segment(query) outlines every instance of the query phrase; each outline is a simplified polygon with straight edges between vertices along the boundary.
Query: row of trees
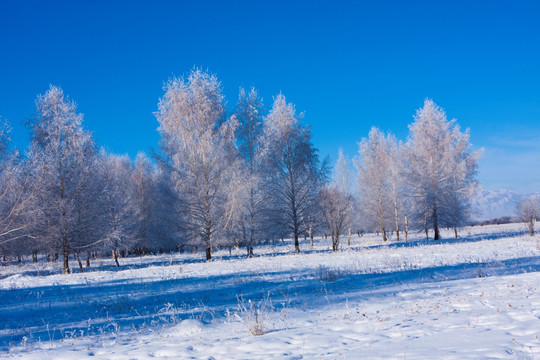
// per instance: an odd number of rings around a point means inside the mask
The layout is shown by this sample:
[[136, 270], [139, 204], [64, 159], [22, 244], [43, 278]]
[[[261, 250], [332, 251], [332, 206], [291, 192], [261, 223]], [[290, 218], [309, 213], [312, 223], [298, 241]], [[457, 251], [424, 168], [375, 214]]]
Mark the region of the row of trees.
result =
[[342, 151], [339, 152], [332, 183], [326, 186], [322, 194], [321, 209], [326, 228], [330, 230], [334, 251], [339, 245], [340, 234], [348, 230], [350, 239], [351, 228], [361, 227], [380, 232], [383, 241], [387, 241], [389, 234], [394, 234], [398, 242], [402, 233], [405, 242], [410, 227], [424, 230], [427, 238], [429, 234], [428, 229], [433, 229], [434, 240], [440, 239], [440, 227], [454, 228], [455, 238], [459, 237], [457, 229], [468, 221], [472, 215], [471, 202], [480, 186], [476, 180], [477, 166], [480, 151], [471, 151], [469, 131], [462, 132], [454, 120], [447, 120], [445, 112], [431, 100], [426, 99], [422, 108], [417, 111], [414, 121], [409, 127], [410, 133], [405, 143], [399, 141], [391, 134], [385, 134], [377, 128], [372, 128], [368, 136], [360, 141], [358, 155], [354, 160], [354, 165], [357, 171], [355, 188], [349, 165]]
[[374, 128], [359, 144], [359, 155], [354, 162], [358, 175], [353, 175], [351, 163], [340, 150], [331, 181], [326, 161], [321, 161], [313, 144], [310, 128], [302, 123], [302, 117], [281, 93], [276, 96], [270, 109], [266, 110], [256, 90], [241, 89], [235, 111], [227, 112], [220, 82], [215, 76], [199, 69], [193, 69], [186, 78], [173, 78], [167, 82], [156, 113], [161, 137], [161, 151], [151, 159], [140, 153], [135, 160], [98, 150], [91, 134], [82, 127], [82, 116], [61, 89], [53, 86], [36, 100], [36, 114], [27, 124], [31, 134], [31, 144], [24, 154], [9, 148], [9, 126], [5, 121], [0, 124], [0, 251], [4, 257], [40, 253], [63, 257], [65, 273], [70, 272], [69, 257], [74, 254], [82, 271], [81, 256], [85, 255], [88, 263], [92, 252], [112, 252], [117, 264], [121, 252], [133, 251], [142, 254], [159, 249], [203, 248], [209, 261], [215, 246], [245, 245], [248, 256], [253, 256], [255, 244], [290, 237], [294, 240], [296, 253], [300, 251], [300, 238], [322, 233], [330, 233], [334, 251], [338, 250], [341, 234], [362, 229], [378, 229], [386, 242], [389, 231], [406, 236], [409, 226], [424, 229], [433, 228], [435, 239], [439, 238], [439, 226], [450, 226], [456, 229], [468, 219], [470, 200], [476, 186], [475, 176], [478, 153], [470, 151], [469, 134], [461, 132], [454, 120], [447, 121], [444, 112], [429, 99], [417, 113], [409, 138], [404, 144]]
[[26, 124], [31, 133], [31, 141], [27, 152], [23, 157], [18, 151], [8, 152], [10, 129], [6, 123], [2, 123], [2, 154], [0, 180], [2, 196], [0, 204], [1, 218], [0, 249], [4, 258], [9, 255], [19, 256], [30, 254], [36, 259], [39, 253], [63, 257], [65, 274], [70, 272], [68, 258], [74, 254], [82, 271], [81, 255], [85, 253], [87, 265], [92, 251], [111, 251], [117, 263], [121, 251], [138, 248], [144, 251], [150, 238], [154, 242], [153, 246], [168, 247], [178, 242], [177, 230], [168, 225], [175, 215], [175, 206], [165, 209], [163, 204], [170, 204], [174, 195], [169, 190], [169, 175], [160, 170], [143, 154], [139, 154], [133, 163], [127, 156], [112, 155], [97, 149], [90, 133], [82, 128], [82, 115], [77, 112], [75, 104], [65, 97], [62, 90], [52, 86], [45, 94], [37, 97], [35, 116]]

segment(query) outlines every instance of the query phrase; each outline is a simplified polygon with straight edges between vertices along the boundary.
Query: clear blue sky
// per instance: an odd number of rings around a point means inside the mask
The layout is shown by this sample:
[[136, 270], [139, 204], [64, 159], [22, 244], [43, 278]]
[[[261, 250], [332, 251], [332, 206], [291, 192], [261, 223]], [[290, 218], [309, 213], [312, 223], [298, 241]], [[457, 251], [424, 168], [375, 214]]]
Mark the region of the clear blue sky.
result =
[[463, 127], [471, 128], [473, 146], [485, 148], [479, 178], [487, 189], [505, 188], [521, 192], [540, 191], [540, 1], [214, 1], [19, 1], [1, 0], [0, 5], [0, 114], [14, 126], [15, 145], [26, 146], [28, 134], [21, 124], [33, 114], [35, 96], [47, 90], [49, 84], [60, 85], [85, 115], [85, 127], [92, 131], [99, 144], [114, 152], [135, 155], [137, 151], [158, 147], [157, 123], [153, 115], [165, 81], [172, 75], [183, 75], [194, 66], [207, 68], [221, 79], [230, 108], [234, 107], [239, 86], [259, 88], [267, 106], [271, 105], [272, 97], [280, 91], [305, 114], [305, 121], [313, 127], [314, 141], [321, 153], [335, 159], [340, 145], [351, 158], [356, 154], [358, 142], [374, 125], [405, 139], [413, 114], [429, 96]]

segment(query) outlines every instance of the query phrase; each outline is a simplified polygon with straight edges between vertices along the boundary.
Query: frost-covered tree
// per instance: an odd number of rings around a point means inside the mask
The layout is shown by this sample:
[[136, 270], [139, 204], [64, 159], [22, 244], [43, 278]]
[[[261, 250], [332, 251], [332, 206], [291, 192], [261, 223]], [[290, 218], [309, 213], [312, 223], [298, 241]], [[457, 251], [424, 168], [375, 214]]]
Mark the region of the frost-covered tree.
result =
[[119, 261], [120, 251], [126, 252], [132, 248], [135, 244], [136, 234], [138, 222], [135, 200], [136, 184], [134, 183], [132, 175], [134, 171], [131, 161], [128, 156], [120, 156], [101, 152], [100, 157], [103, 184], [101, 192], [101, 222], [102, 226], [101, 239], [102, 247], [112, 253], [116, 266], [120, 266]]
[[352, 194], [353, 182], [353, 177], [350, 166], [350, 161], [345, 155], [341, 147], [338, 150], [338, 158], [337, 158], [332, 177], [332, 182], [334, 186], [338, 188], [341, 192]]
[[224, 101], [220, 83], [215, 76], [198, 69], [193, 69], [187, 78], [171, 78], [166, 85], [164, 97], [160, 99], [156, 116], [160, 126], [162, 150], [167, 156], [167, 162], [174, 173], [175, 187], [183, 203], [186, 227], [188, 235], [193, 242], [203, 244], [206, 249], [206, 260], [211, 260], [212, 247], [223, 235], [229, 223], [231, 213], [227, 207], [230, 202], [229, 197], [237, 194], [228, 192], [227, 184], [233, 174], [237, 157], [233, 136], [238, 123], [234, 117], [225, 120]]
[[286, 102], [284, 95], [280, 94], [275, 98], [271, 111], [264, 119], [265, 163], [268, 171], [265, 177], [265, 186], [269, 195], [268, 207], [271, 215], [271, 222], [276, 229], [286, 229], [293, 238], [296, 252], [300, 252], [299, 241], [299, 235], [308, 231], [310, 219], [314, 217], [313, 213], [318, 210], [317, 197], [326, 179], [326, 164], [319, 161], [317, 150], [310, 141], [312, 136], [309, 128], [302, 125], [293, 105]]
[[448, 195], [445, 199], [444, 208], [445, 212], [444, 221], [447, 226], [453, 228], [455, 238], [458, 238], [458, 227], [466, 225], [471, 216], [472, 210], [472, 201], [477, 195], [480, 185], [476, 179], [478, 164], [478, 160], [481, 154], [481, 150], [475, 151], [471, 151], [470, 136], [468, 128], [465, 132], [459, 132], [459, 126], [455, 125], [456, 132], [453, 150], [454, 156], [450, 164], [451, 169], [447, 187]]
[[263, 179], [264, 173], [262, 148], [263, 122], [263, 103], [257, 92], [253, 87], [248, 93], [242, 88], [240, 88], [239, 97], [236, 110], [236, 117], [239, 124], [237, 132], [237, 141], [240, 153], [245, 162], [246, 175], [249, 177], [244, 180], [246, 185], [244, 197], [244, 201], [243, 212], [239, 214], [237, 236], [241, 237], [246, 247], [248, 257], [253, 257], [253, 247], [256, 241], [260, 241], [265, 229], [266, 219], [264, 209], [265, 193], [263, 187]]
[[150, 249], [154, 251], [171, 250], [175, 249], [179, 251], [183, 250], [186, 233], [186, 225], [183, 221], [183, 204], [179, 195], [175, 190], [173, 178], [169, 168], [160, 166], [155, 169], [153, 177], [151, 196], [148, 206], [148, 210], [149, 216], [146, 230]]
[[320, 195], [320, 207], [323, 221], [325, 226], [330, 233], [333, 251], [339, 250], [340, 238], [344, 231], [348, 229], [350, 238], [354, 207], [354, 200], [351, 191], [351, 183], [352, 178], [350, 172], [349, 162], [340, 148], [337, 159], [331, 184], [325, 186]]
[[181, 204], [173, 183], [169, 166], [157, 166], [146, 154], [139, 152], [136, 157], [131, 181], [134, 187], [133, 199], [134, 214], [136, 221], [134, 239], [135, 253], [144, 255], [149, 251], [155, 252], [168, 250], [181, 249], [182, 223]]
[[396, 232], [396, 240], [400, 241], [400, 229], [401, 219], [403, 218], [404, 206], [405, 201], [403, 192], [404, 190], [404, 181], [403, 177], [404, 169], [404, 147], [392, 134], [388, 134], [387, 138], [389, 157], [389, 184], [390, 198], [393, 216], [394, 231]]
[[359, 144], [359, 158], [355, 161], [355, 165], [358, 171], [358, 177], [360, 197], [362, 202], [363, 211], [366, 215], [368, 221], [375, 225], [381, 233], [383, 241], [387, 241], [387, 230], [389, 226], [391, 215], [391, 183], [392, 177], [391, 168], [392, 164], [388, 139], [379, 129], [373, 127], [370, 131], [368, 137], [363, 139]]
[[29, 241], [32, 237], [30, 230], [32, 225], [33, 201], [33, 193], [32, 182], [27, 169], [27, 165], [25, 160], [17, 151], [9, 152], [10, 138], [10, 127], [5, 119], [0, 118], [0, 255], [4, 256], [9, 255], [21, 255], [36, 251], [36, 243]]
[[538, 196], [534, 196], [529, 196], [520, 201], [517, 206], [517, 213], [519, 219], [527, 224], [530, 236], [535, 236], [535, 224], [539, 217], [540, 219], [540, 200]]
[[435, 240], [440, 238], [439, 227], [443, 224], [450, 224], [455, 228], [466, 220], [468, 215], [467, 208], [473, 188], [477, 186], [475, 178], [476, 174], [476, 164], [480, 153], [471, 151], [468, 131], [462, 133], [455, 120], [447, 120], [445, 112], [430, 99], [426, 99], [422, 108], [417, 111], [414, 122], [409, 126], [410, 133], [407, 145], [407, 163], [406, 176], [408, 189], [413, 200], [416, 221], [422, 223], [427, 232], [427, 226], [433, 227]]
[[32, 135], [28, 157], [36, 191], [36, 206], [39, 211], [37, 234], [53, 252], [61, 253], [63, 257], [63, 273], [69, 273], [69, 255], [86, 244], [80, 242], [84, 240], [79, 235], [79, 215], [87, 205], [84, 201], [78, 201], [86, 192], [93, 192], [91, 181], [94, 176], [95, 147], [90, 133], [84, 130], [82, 126], [83, 116], [77, 112], [76, 105], [66, 97], [59, 87], [51, 86], [46, 93], [37, 97], [36, 102], [36, 116], [27, 123]]
[[148, 233], [151, 226], [150, 224], [151, 220], [150, 204], [156, 190], [154, 187], [154, 170], [150, 160], [144, 153], [140, 152], [136, 156], [133, 175], [134, 191], [134, 206], [138, 220], [138, 227], [139, 227], [137, 236], [139, 239], [140, 254], [145, 255], [148, 247]]

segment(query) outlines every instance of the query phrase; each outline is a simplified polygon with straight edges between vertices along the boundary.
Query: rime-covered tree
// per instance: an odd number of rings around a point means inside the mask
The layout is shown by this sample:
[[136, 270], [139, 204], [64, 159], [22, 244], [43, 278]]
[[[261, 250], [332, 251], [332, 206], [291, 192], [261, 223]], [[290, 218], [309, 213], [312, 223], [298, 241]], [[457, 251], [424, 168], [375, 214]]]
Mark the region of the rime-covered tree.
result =
[[440, 238], [439, 227], [443, 224], [450, 224], [455, 228], [467, 219], [468, 214], [465, 210], [469, 201], [472, 190], [476, 185], [476, 164], [480, 153], [471, 151], [468, 132], [462, 133], [454, 120], [447, 121], [445, 112], [430, 99], [426, 99], [423, 107], [416, 111], [415, 120], [409, 127], [410, 131], [407, 147], [407, 163], [406, 176], [408, 189], [413, 200], [416, 220], [424, 225], [426, 232], [428, 226], [433, 227], [435, 241]]
[[536, 196], [532, 195], [525, 198], [520, 201], [517, 206], [517, 210], [518, 218], [522, 221], [526, 223], [529, 231], [530, 236], [535, 236], [535, 224], [539, 217], [540, 219], [540, 199]]
[[261, 140], [263, 133], [263, 103], [257, 92], [253, 87], [248, 93], [242, 88], [240, 88], [238, 101], [236, 109], [236, 117], [239, 124], [237, 132], [237, 141], [240, 153], [245, 162], [246, 173], [248, 177], [245, 181], [246, 185], [244, 197], [244, 202], [243, 211], [239, 214], [237, 236], [241, 237], [246, 247], [248, 257], [253, 257], [253, 247], [256, 241], [261, 239], [266, 221], [264, 210], [264, 201], [266, 197], [263, 187], [263, 157], [261, 153], [262, 147]]
[[353, 177], [350, 166], [351, 166], [350, 161], [343, 152], [342, 148], [339, 148], [338, 151], [338, 158], [337, 158], [332, 177], [332, 184], [336, 187], [342, 192], [352, 194], [353, 190]]
[[157, 166], [153, 175], [152, 189], [150, 193], [152, 196], [148, 204], [148, 212], [149, 214], [147, 232], [149, 248], [154, 251], [169, 250], [183, 250], [186, 233], [186, 225], [183, 221], [182, 213], [184, 208], [179, 194], [175, 191], [174, 184], [169, 167]]
[[134, 191], [134, 207], [138, 221], [138, 227], [137, 236], [139, 240], [140, 253], [145, 256], [148, 246], [148, 237], [151, 226], [151, 214], [150, 210], [153, 194], [157, 190], [153, 187], [155, 182], [154, 175], [155, 171], [149, 158], [144, 153], [140, 152], [136, 156], [133, 175]]
[[471, 201], [476, 198], [480, 185], [476, 179], [478, 160], [481, 154], [481, 150], [475, 151], [471, 151], [470, 136], [468, 128], [465, 132], [459, 132], [459, 127], [456, 123], [455, 128], [455, 138], [453, 146], [453, 152], [454, 156], [452, 160], [449, 164], [451, 168], [447, 188], [448, 194], [445, 198], [444, 207], [444, 223], [449, 227], [453, 228], [455, 238], [458, 238], [458, 227], [465, 225], [470, 220], [472, 209]]
[[326, 164], [319, 161], [317, 150], [310, 141], [312, 136], [309, 128], [302, 125], [293, 105], [286, 102], [284, 95], [280, 94], [275, 98], [271, 111], [264, 119], [265, 163], [268, 171], [265, 177], [265, 186], [269, 195], [268, 207], [271, 215], [271, 222], [276, 229], [286, 229], [293, 238], [296, 252], [300, 252], [299, 237], [302, 233], [306, 233], [309, 227], [309, 219], [313, 217], [313, 212], [318, 210], [317, 197], [326, 179]]
[[85, 244], [81, 243], [82, 239], [78, 236], [78, 219], [86, 204], [78, 200], [85, 192], [92, 191], [91, 180], [94, 175], [92, 165], [95, 160], [95, 148], [90, 133], [84, 130], [82, 126], [83, 116], [77, 112], [75, 104], [67, 98], [59, 87], [51, 86], [46, 93], [37, 97], [36, 102], [36, 116], [27, 123], [32, 135], [30, 148], [28, 156], [36, 190], [36, 206], [39, 211], [37, 234], [53, 252], [60, 252], [63, 256], [63, 273], [69, 273], [69, 255]]
[[101, 217], [102, 230], [101, 235], [101, 241], [105, 249], [112, 252], [112, 256], [116, 266], [120, 266], [119, 261], [120, 251], [126, 252], [135, 245], [136, 234], [138, 222], [135, 200], [136, 185], [133, 180], [132, 176], [134, 171], [131, 161], [127, 156], [120, 156], [101, 152], [100, 157], [102, 176]]
[[4, 256], [9, 255], [14, 255], [19, 256], [30, 251], [33, 253], [37, 250], [35, 241], [29, 241], [32, 237], [30, 230], [33, 223], [33, 191], [32, 182], [27, 169], [27, 164], [25, 160], [16, 150], [12, 152], [9, 151], [10, 139], [10, 127], [5, 119], [0, 118], [0, 255]]
[[355, 163], [358, 173], [359, 189], [363, 210], [367, 218], [381, 233], [383, 241], [387, 241], [387, 230], [390, 224], [391, 212], [391, 164], [390, 149], [388, 139], [379, 129], [373, 127], [370, 131], [368, 137], [363, 139], [359, 144], [359, 157]]
[[352, 184], [351, 183], [352, 178], [350, 172], [349, 162], [340, 148], [338, 154], [338, 158], [335, 166], [331, 184], [325, 186], [320, 195], [320, 207], [323, 221], [325, 226], [330, 233], [333, 251], [338, 251], [340, 243], [340, 237], [344, 231], [348, 229], [350, 238], [354, 207], [354, 200], [351, 191]]
[[188, 235], [192, 241], [203, 244], [206, 249], [206, 260], [211, 260], [212, 246], [223, 234], [226, 229], [230, 212], [227, 208], [229, 197], [236, 195], [227, 192], [227, 184], [233, 173], [237, 156], [234, 144], [234, 134], [237, 124], [235, 117], [225, 120], [224, 99], [220, 84], [216, 77], [199, 69], [193, 69], [187, 78], [171, 78], [166, 85], [164, 97], [160, 99], [156, 115], [160, 126], [162, 150], [167, 156], [166, 162], [174, 173], [175, 187], [182, 201]]
[[396, 240], [400, 241], [400, 226], [403, 215], [404, 202], [405, 202], [403, 191], [404, 191], [404, 182], [403, 178], [404, 168], [404, 145], [396, 139], [392, 134], [388, 134], [387, 138], [389, 158], [389, 182], [390, 200], [392, 209], [394, 230], [396, 233]]

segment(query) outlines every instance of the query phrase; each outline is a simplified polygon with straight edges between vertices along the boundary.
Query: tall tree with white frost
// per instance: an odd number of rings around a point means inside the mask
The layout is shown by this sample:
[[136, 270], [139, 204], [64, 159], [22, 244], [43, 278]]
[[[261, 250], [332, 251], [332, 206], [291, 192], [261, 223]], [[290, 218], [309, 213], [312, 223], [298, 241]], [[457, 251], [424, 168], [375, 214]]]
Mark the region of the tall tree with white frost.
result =
[[309, 219], [313, 217], [313, 212], [318, 210], [317, 198], [326, 178], [326, 162], [320, 163], [316, 150], [311, 141], [312, 136], [309, 128], [302, 125], [293, 105], [286, 102], [284, 95], [280, 94], [275, 99], [271, 110], [264, 120], [265, 161], [268, 171], [265, 179], [269, 197], [269, 206], [273, 223], [276, 228], [285, 227], [293, 237], [295, 246], [295, 252], [300, 252], [299, 241], [300, 234], [306, 233], [309, 227]]
[[383, 241], [387, 241], [387, 230], [390, 216], [391, 200], [391, 159], [388, 138], [378, 129], [374, 127], [370, 131], [368, 137], [363, 139], [359, 144], [359, 158], [355, 161], [355, 165], [358, 171], [359, 190], [363, 208], [368, 220], [375, 224], [377, 228], [381, 231]]
[[212, 245], [223, 235], [229, 223], [231, 212], [226, 205], [231, 203], [228, 198], [237, 194], [226, 191], [237, 161], [234, 144], [234, 133], [238, 123], [234, 117], [224, 121], [224, 100], [220, 84], [216, 77], [199, 69], [193, 69], [187, 78], [171, 78], [166, 85], [164, 97], [160, 99], [156, 116], [160, 125], [159, 130], [162, 137], [162, 148], [167, 157], [167, 162], [174, 173], [175, 187], [183, 203], [185, 219], [188, 234], [192, 240], [205, 246], [207, 262], [211, 260]]
[[39, 235], [54, 252], [60, 252], [63, 256], [63, 273], [69, 273], [69, 255], [83, 245], [78, 234], [78, 216], [86, 205], [76, 199], [84, 193], [94, 191], [89, 187], [90, 179], [94, 176], [92, 172], [95, 155], [95, 148], [90, 133], [84, 130], [82, 126], [83, 115], [77, 113], [76, 105], [66, 97], [59, 87], [51, 86], [46, 93], [37, 97], [36, 102], [36, 116], [27, 123], [32, 133], [31, 145], [28, 156], [36, 187], [36, 203], [41, 215], [39, 219]]
[[464, 209], [471, 198], [472, 189], [478, 185], [475, 179], [477, 159], [480, 153], [471, 151], [468, 132], [462, 133], [454, 120], [447, 121], [445, 112], [430, 99], [426, 99], [423, 108], [417, 110], [414, 123], [409, 126], [410, 133], [407, 145], [407, 165], [406, 176], [408, 189], [413, 198], [416, 220], [422, 222], [427, 226], [433, 226], [435, 240], [440, 238], [439, 228], [441, 224], [450, 223], [455, 228], [467, 218], [468, 214]]
[[262, 187], [262, 173], [263, 169], [262, 164], [263, 157], [261, 153], [261, 139], [263, 132], [263, 103], [257, 92], [253, 87], [248, 93], [241, 87], [237, 104], [236, 115], [239, 125], [237, 132], [237, 141], [240, 153], [244, 160], [249, 178], [245, 180], [246, 184], [246, 204], [238, 222], [239, 228], [239, 236], [242, 238], [247, 250], [247, 257], [253, 257], [253, 247], [256, 240], [262, 236], [265, 222], [264, 207], [265, 194]]

